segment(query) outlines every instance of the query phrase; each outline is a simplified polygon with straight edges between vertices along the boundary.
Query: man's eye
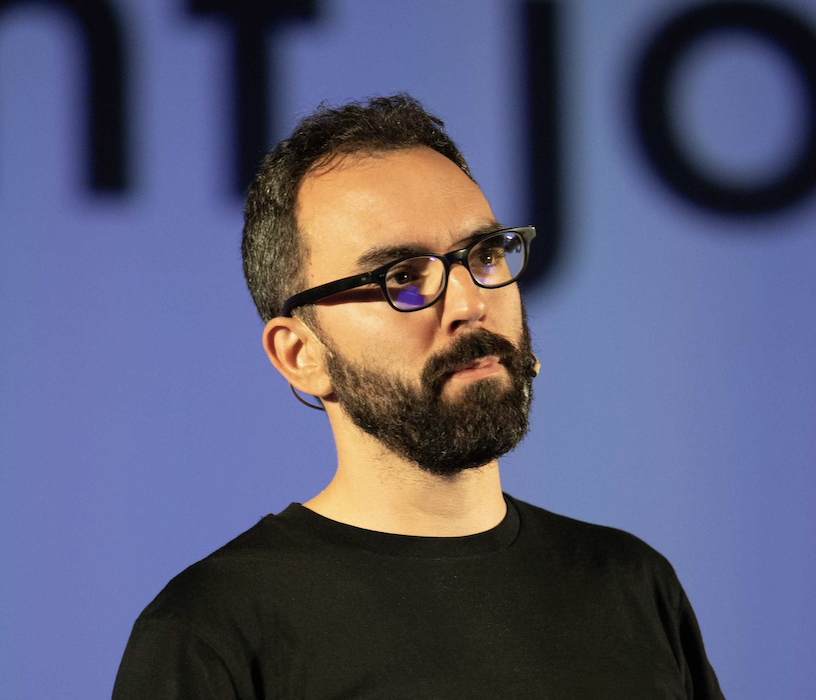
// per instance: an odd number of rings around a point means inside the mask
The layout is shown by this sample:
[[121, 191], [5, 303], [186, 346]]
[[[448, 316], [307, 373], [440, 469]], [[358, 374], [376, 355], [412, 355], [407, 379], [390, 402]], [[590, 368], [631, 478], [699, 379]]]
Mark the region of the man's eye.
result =
[[504, 250], [501, 248], [493, 248], [481, 252], [479, 256], [480, 262], [484, 265], [494, 265], [504, 257]]
[[389, 276], [387, 282], [390, 284], [400, 285], [401, 286], [410, 284], [418, 279], [416, 272], [412, 270], [404, 269], [394, 271]]

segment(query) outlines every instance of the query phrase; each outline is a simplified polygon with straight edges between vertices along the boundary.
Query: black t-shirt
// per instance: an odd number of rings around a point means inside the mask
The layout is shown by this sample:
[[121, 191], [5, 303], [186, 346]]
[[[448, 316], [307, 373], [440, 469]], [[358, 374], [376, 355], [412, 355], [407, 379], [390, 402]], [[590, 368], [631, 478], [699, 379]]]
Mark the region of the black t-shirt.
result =
[[113, 700], [225, 699], [241, 698], [460, 700], [500, 698], [566, 700], [704, 700], [723, 697], [706, 657], [694, 614], [669, 562], [646, 544], [626, 532], [568, 519], [506, 496], [508, 513], [498, 527], [467, 537], [433, 538], [385, 534], [337, 523], [294, 503], [278, 515], [264, 517], [256, 526], [172, 580], [136, 621], [114, 687]]

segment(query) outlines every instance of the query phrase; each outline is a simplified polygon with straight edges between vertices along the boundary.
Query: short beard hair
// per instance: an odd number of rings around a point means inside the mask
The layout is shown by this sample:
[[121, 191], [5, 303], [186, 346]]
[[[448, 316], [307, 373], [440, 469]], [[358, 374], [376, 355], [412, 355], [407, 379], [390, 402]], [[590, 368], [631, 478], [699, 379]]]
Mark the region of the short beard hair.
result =
[[[532, 356], [530, 332], [523, 313], [521, 336], [518, 347], [502, 336], [483, 329], [476, 330], [460, 337], [447, 349], [430, 357], [426, 363], [420, 378], [420, 388], [414, 387], [398, 376], [363, 366], [342, 357], [324, 338], [326, 367], [339, 405], [355, 425], [378, 440], [393, 453], [412, 462], [425, 472], [442, 477], [453, 477], [465, 470], [482, 467], [515, 448], [527, 433], [532, 395]], [[498, 356], [510, 379], [509, 388], [502, 379], [490, 377], [474, 381], [454, 399], [446, 401], [442, 396], [444, 384], [450, 373], [465, 364], [490, 355]]]

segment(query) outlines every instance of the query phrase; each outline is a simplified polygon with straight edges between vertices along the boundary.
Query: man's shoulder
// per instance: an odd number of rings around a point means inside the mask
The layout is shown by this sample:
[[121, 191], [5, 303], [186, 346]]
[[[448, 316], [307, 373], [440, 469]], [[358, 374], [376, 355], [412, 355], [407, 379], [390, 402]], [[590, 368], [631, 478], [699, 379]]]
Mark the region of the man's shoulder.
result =
[[280, 516], [269, 516], [263, 518], [253, 526], [207, 556], [188, 567], [172, 579], [140, 615], [140, 619], [162, 619], [184, 625], [202, 618], [202, 611], [210, 618], [235, 615], [238, 608], [252, 607], [252, 601], [260, 595], [265, 595], [287, 585], [286, 578], [297, 570], [297, 561], [303, 557], [307, 547], [296, 531]]
[[669, 561], [659, 552], [634, 534], [618, 528], [591, 523], [556, 513], [523, 501], [513, 498], [513, 502], [519, 512], [522, 530], [528, 530], [528, 536], [534, 538], [562, 564], [587, 568], [627, 570], [642, 573], [647, 572], [668, 580], [676, 580], [675, 572]]

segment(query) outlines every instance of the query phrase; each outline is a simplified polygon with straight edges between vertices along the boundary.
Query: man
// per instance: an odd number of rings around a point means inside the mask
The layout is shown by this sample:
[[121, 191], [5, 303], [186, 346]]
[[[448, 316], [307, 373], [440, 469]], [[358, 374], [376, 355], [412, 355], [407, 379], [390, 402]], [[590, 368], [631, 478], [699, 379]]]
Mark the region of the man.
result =
[[536, 366], [516, 280], [523, 273], [535, 231], [500, 225], [442, 124], [405, 95], [317, 111], [266, 158], [248, 196], [243, 245], [245, 275], [265, 326], [262, 341], [272, 363], [295, 390], [311, 395], [328, 416], [337, 444], [338, 470], [328, 487], [309, 501], [270, 517], [174, 579], [137, 620], [114, 689], [114, 698], [427, 698], [702, 699], [722, 697], [706, 657], [693, 613], [668, 561], [629, 534], [560, 517], [502, 494], [497, 458], [516, 446], [525, 433]]

